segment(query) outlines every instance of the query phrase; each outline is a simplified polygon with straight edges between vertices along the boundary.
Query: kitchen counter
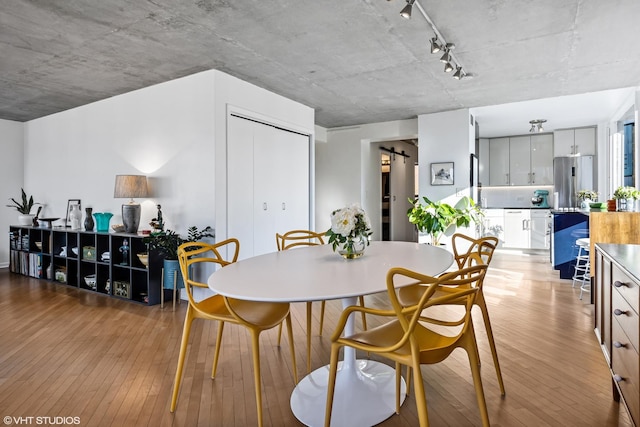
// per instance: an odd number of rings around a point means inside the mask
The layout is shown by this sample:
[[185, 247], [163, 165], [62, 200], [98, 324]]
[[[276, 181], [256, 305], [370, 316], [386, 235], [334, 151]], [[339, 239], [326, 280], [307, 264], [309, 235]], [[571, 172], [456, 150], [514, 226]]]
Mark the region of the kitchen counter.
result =
[[[593, 266], [595, 250], [594, 245], [597, 243], [632, 244], [640, 244], [640, 234], [636, 231], [640, 229], [640, 212], [620, 212], [592, 211], [590, 217], [590, 255]], [[595, 269], [591, 269], [592, 277]]]

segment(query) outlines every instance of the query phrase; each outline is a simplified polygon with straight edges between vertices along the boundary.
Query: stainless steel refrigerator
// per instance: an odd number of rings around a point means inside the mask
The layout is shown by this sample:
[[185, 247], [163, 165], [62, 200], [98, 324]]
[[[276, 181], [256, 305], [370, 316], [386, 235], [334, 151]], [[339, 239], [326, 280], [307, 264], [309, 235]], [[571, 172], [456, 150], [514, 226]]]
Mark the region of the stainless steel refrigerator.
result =
[[581, 156], [559, 157], [554, 158], [554, 193], [557, 193], [558, 201], [558, 205], [553, 207], [562, 208], [579, 207], [577, 196], [578, 191], [583, 190], [588, 190], [597, 191], [594, 167], [594, 156], [591, 155], [587, 156]]

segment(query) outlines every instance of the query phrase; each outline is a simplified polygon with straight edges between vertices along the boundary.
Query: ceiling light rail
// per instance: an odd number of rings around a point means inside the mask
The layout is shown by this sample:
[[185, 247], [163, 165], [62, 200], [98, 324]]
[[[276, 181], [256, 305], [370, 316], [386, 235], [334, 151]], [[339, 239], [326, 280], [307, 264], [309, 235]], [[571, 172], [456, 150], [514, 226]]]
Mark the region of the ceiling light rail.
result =
[[468, 78], [472, 77], [469, 73], [465, 72], [463, 67], [459, 60], [454, 55], [452, 51], [455, 47], [455, 44], [446, 42], [444, 38], [422, 6], [417, 0], [406, 0], [407, 4], [401, 11], [400, 14], [404, 19], [410, 19], [413, 7], [414, 5], [423, 16], [431, 28], [435, 36], [430, 41], [430, 52], [433, 54], [443, 51], [444, 52], [440, 60], [440, 61], [445, 63], [444, 73], [449, 73], [455, 69], [457, 71], [453, 74], [453, 78], [460, 80], [466, 77]]

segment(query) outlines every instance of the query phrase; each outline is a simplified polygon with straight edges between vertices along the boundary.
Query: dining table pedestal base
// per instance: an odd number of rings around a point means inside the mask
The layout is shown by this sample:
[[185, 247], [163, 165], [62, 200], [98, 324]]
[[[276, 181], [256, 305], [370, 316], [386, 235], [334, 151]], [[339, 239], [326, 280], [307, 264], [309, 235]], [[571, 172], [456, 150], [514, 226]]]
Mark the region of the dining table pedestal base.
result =
[[[337, 373], [331, 421], [331, 427], [347, 426], [351, 427], [376, 425], [395, 414], [395, 369], [385, 364], [376, 361], [355, 359], [355, 366], [351, 363], [340, 362]], [[290, 404], [292, 410], [297, 419], [307, 426], [314, 427], [320, 427], [324, 426], [329, 369], [328, 364], [312, 372], [299, 382], [291, 395]], [[406, 384], [402, 378], [400, 402], [404, 402], [406, 395]]]

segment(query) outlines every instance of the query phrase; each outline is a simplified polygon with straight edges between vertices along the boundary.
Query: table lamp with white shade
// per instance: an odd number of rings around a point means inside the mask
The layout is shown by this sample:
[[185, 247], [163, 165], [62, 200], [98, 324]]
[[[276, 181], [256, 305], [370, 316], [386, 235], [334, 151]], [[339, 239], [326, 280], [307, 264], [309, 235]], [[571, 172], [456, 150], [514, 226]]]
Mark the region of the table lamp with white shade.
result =
[[114, 194], [114, 198], [130, 198], [129, 202], [122, 205], [122, 216], [123, 224], [127, 233], [137, 233], [140, 221], [141, 211], [141, 205], [133, 200], [135, 198], [144, 198], [148, 197], [147, 180], [146, 176], [142, 175], [116, 175]]

